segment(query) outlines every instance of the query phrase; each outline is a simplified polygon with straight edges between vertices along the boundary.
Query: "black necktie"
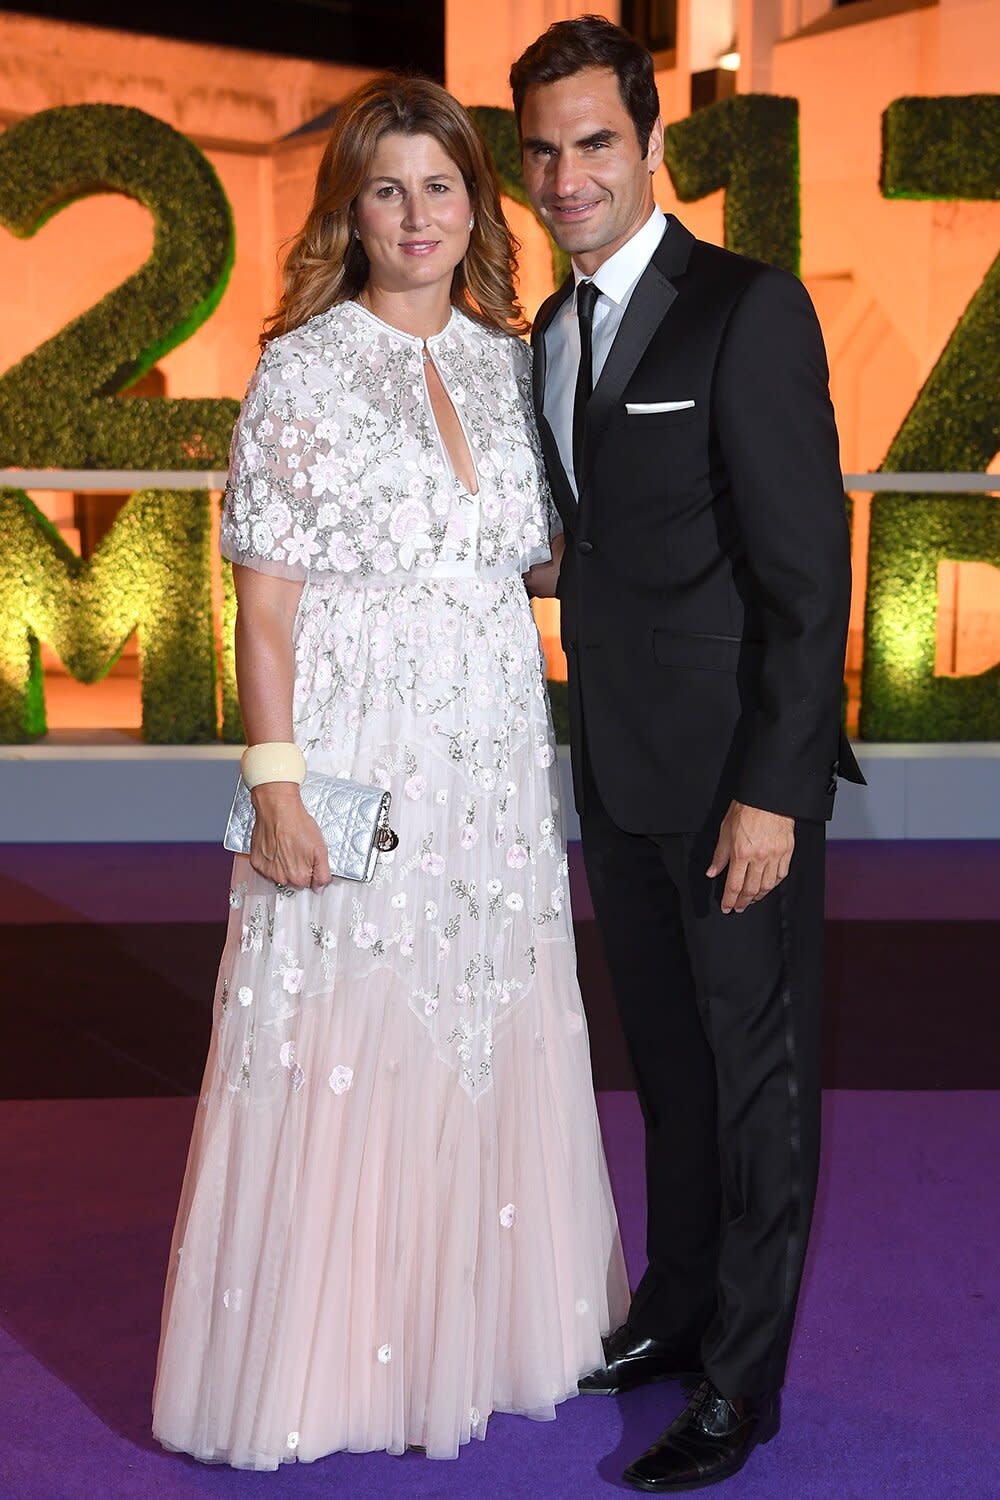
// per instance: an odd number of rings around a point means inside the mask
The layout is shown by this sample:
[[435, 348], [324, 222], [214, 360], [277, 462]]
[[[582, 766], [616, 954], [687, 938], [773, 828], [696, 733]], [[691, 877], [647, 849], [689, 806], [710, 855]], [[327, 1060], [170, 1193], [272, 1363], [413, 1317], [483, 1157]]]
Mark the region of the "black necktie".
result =
[[576, 288], [576, 304], [580, 337], [580, 356], [574, 400], [572, 450], [577, 492], [582, 491], [582, 471], [586, 410], [593, 388], [592, 331], [594, 309], [600, 292], [591, 280], [582, 280]]

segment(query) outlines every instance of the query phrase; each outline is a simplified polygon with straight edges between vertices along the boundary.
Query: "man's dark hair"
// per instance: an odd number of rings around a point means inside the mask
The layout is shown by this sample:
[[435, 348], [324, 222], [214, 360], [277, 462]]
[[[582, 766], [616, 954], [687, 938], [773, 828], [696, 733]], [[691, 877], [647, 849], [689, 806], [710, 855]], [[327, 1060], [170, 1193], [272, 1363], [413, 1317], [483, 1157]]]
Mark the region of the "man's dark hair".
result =
[[659, 105], [651, 54], [624, 30], [601, 16], [587, 15], [554, 23], [519, 57], [510, 70], [510, 85], [519, 130], [524, 97], [529, 86], [556, 82], [586, 69], [610, 69], [616, 74], [622, 101], [634, 124], [643, 155], [647, 152], [650, 133], [659, 115]]

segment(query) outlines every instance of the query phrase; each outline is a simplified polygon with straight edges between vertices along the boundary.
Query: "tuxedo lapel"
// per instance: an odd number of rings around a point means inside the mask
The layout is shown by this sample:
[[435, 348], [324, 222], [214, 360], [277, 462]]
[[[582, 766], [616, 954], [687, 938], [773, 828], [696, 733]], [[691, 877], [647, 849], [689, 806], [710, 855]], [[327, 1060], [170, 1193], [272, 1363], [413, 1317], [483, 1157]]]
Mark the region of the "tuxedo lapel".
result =
[[[636, 285], [588, 406], [586, 430], [584, 474], [588, 473], [612, 413], [621, 400], [629, 381], [678, 293], [673, 277], [681, 275], [687, 266], [694, 238], [675, 217], [667, 215], [667, 228], [649, 264]], [[586, 492], [586, 477], [580, 489]]]
[[571, 274], [551, 297], [542, 305], [532, 330], [533, 363], [532, 368], [533, 398], [537, 429], [548, 476], [557, 508], [566, 527], [571, 530], [575, 525], [578, 507], [573, 487], [563, 465], [555, 436], [544, 414], [544, 397], [546, 366], [545, 332], [553, 318], [573, 291], [574, 280]]

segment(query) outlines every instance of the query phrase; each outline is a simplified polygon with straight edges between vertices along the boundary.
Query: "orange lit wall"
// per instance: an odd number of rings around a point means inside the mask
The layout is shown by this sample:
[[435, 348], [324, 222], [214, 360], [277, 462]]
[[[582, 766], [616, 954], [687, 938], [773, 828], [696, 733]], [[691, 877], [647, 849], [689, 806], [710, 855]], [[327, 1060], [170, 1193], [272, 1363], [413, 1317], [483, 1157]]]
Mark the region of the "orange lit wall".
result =
[[[804, 279], [816, 303], [828, 345], [845, 471], [874, 470], [994, 254], [1000, 241], [1000, 204], [888, 202], [879, 194], [880, 118], [887, 103], [902, 95], [994, 92], [1000, 43], [1000, 5], [991, 0], [862, 0], [834, 11], [828, 0], [678, 0], [677, 52], [658, 58], [657, 81], [666, 122], [687, 114], [691, 73], [711, 66], [735, 38], [741, 57], [737, 88], [794, 95], [801, 108]], [[235, 210], [238, 255], [232, 281], [217, 312], [192, 338], [161, 361], [169, 396], [240, 395], [254, 363], [258, 327], [276, 297], [278, 247], [302, 222], [324, 138], [320, 131], [294, 135], [365, 76], [363, 70], [148, 38], [0, 12], [0, 126], [57, 103], [107, 102], [137, 105], [187, 133], [213, 161]], [[0, 327], [0, 367], [6, 367], [131, 272], [148, 255], [152, 226], [144, 210], [120, 197], [104, 196], [72, 205], [27, 242], [0, 235], [0, 284], [5, 289]], [[486, 10], [474, 0], [449, 0], [445, 60], [449, 86], [467, 104], [508, 105], [506, 77], [510, 59], [551, 21], [591, 9], [617, 19], [617, 6], [571, 5], [564, 0], [497, 0]], [[942, 578], [942, 663], [962, 672], [982, 670], [1000, 655], [1000, 572], [970, 565]], [[138, 721], [138, 692], [124, 681], [127, 661], [115, 680], [90, 687], [54, 682], [49, 698], [52, 725]], [[509, 204], [511, 222], [522, 243], [521, 295], [530, 313], [553, 287], [545, 236], [526, 210]], [[658, 200], [702, 237], [721, 242], [722, 196], [681, 206], [664, 171], [655, 183]], [[859, 667], [868, 511], [861, 496], [855, 526], [856, 584], [849, 664]], [[538, 615], [553, 672], [560, 672], [555, 606], [544, 606]], [[34, 496], [72, 541], [69, 496]]]

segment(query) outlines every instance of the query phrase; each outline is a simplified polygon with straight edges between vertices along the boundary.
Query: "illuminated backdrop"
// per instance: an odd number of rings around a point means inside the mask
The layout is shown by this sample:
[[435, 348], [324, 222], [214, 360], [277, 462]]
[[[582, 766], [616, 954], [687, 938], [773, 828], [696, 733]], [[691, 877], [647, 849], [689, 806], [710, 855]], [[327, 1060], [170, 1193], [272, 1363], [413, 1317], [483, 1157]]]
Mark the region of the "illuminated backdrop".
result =
[[[50, 302], [76, 305], [60, 332], [34, 314], [49, 336], [36, 351], [29, 341], [33, 298], [20, 298], [6, 336], [16, 355], [0, 382], [0, 466], [221, 468], [239, 387], [253, 360], [232, 338], [231, 291], [214, 314], [233, 267], [233, 212], [238, 220], [234, 291], [244, 254], [239, 222], [252, 217], [245, 191], [232, 196], [232, 164], [143, 110], [94, 104], [29, 113], [0, 136], [0, 220], [16, 235], [53, 239], [52, 214], [79, 215], [84, 195], [126, 194], [157, 227], [140, 264], [81, 318], [77, 268], [94, 258], [89, 241], [53, 274]], [[60, 497], [7, 493], [0, 505], [0, 738], [30, 738], [44, 730], [42, 668], [54, 658], [85, 682], [102, 677], [138, 628], [144, 734], [162, 743], [240, 737], [231, 658], [232, 583], [217, 579], [212, 620], [212, 511], [205, 493], [136, 494], [91, 558], [80, 560]], [[861, 729], [880, 739], [1000, 738], [1000, 640], [990, 598], [1000, 577], [1000, 528], [993, 498], [882, 496], [872, 504]], [[809, 200], [810, 100], [740, 93], [667, 123], [668, 188], [692, 227], [739, 250], [804, 272], [831, 343], [831, 287], [810, 270], [808, 218], [800, 268], [803, 187]], [[984, 472], [997, 454], [999, 271], [994, 260], [963, 310], [881, 453], [858, 450], [857, 411], [838, 394], [838, 349], [832, 340], [833, 383], [848, 466]], [[988, 204], [975, 249], [1000, 194], [1000, 106], [995, 95], [894, 100], [872, 121], [874, 190], [905, 213], [904, 199]], [[261, 213], [260, 180], [249, 251], [258, 273], [267, 259], [259, 242], [296, 226], [308, 196], [323, 133], [293, 129], [270, 150], [271, 214]], [[550, 288], [560, 260], [524, 206], [512, 117], [498, 104], [475, 110], [501, 171], [515, 226], [525, 242], [522, 289], [529, 308]], [[176, 379], [183, 350], [194, 351], [221, 319], [230, 335], [229, 364], [243, 368], [228, 400], [195, 395], [218, 382], [202, 364]], [[116, 396], [154, 365], [171, 397], [122, 401]], [[237, 308], [245, 336], [274, 298], [272, 276]], [[560, 672], [550, 608], [540, 617], [554, 676]], [[213, 49], [149, 42], [185, 51], [177, 66]], [[864, 497], [855, 510], [855, 532], [868, 530]], [[324, 85], [340, 94], [355, 78], [330, 77]], [[118, 198], [93, 198], [106, 220]], [[870, 348], [872, 364], [883, 356], [891, 336]], [[968, 610], [969, 580], [984, 608]], [[855, 669], [863, 655], [857, 632], [851, 647]], [[840, 314], [855, 294], [841, 286]], [[718, 214], [716, 234], [698, 218]], [[661, 97], [677, 82], [660, 74]], [[867, 539], [855, 535], [856, 564]], [[964, 615], [955, 596], [962, 579]]]

